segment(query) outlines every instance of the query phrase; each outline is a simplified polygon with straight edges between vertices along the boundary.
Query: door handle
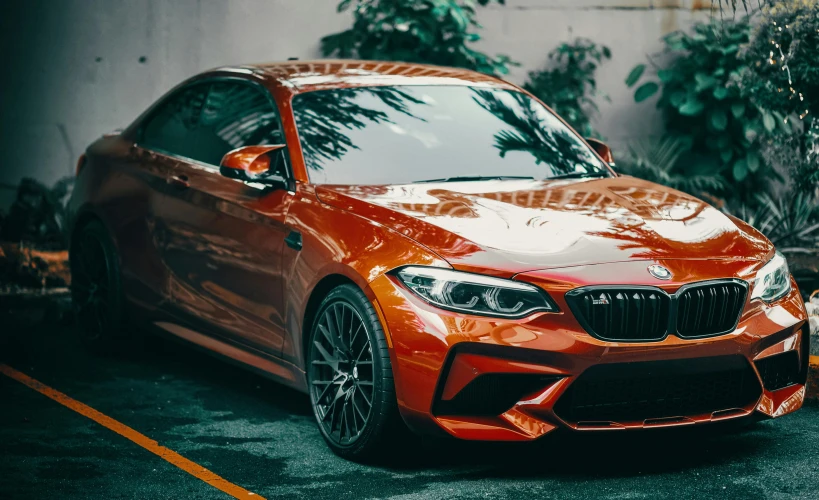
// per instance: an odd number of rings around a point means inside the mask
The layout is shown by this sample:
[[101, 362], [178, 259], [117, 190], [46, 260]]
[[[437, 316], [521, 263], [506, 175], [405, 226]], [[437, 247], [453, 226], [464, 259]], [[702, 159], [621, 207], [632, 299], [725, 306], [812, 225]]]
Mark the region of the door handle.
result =
[[190, 186], [189, 182], [189, 178], [185, 175], [173, 175], [168, 179], [168, 183], [180, 189], [185, 189]]
[[299, 251], [303, 248], [302, 236], [300, 232], [293, 230], [292, 229], [285, 239], [286, 244], [291, 248]]

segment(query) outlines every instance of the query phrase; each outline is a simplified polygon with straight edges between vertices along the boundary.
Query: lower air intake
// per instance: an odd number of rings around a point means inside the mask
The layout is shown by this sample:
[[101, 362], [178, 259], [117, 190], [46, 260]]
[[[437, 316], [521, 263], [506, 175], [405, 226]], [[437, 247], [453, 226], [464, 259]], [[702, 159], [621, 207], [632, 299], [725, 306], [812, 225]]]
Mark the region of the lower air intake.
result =
[[484, 416], [494, 416], [502, 414], [514, 406], [517, 402], [557, 381], [560, 377], [547, 376], [532, 374], [521, 374], [496, 373], [480, 375], [468, 384], [450, 400], [438, 400], [432, 412], [437, 415]]
[[755, 362], [757, 368], [762, 379], [764, 387], [771, 391], [778, 390], [799, 383], [801, 373], [799, 361], [799, 357], [797, 351], [790, 351], [784, 353], [775, 355], [761, 359]]
[[762, 392], [759, 382], [748, 361], [743, 356], [720, 356], [716, 357], [679, 360], [597, 365], [586, 370], [571, 385], [555, 405], [555, 411], [561, 418], [569, 422], [607, 421], [614, 422], [642, 422], [648, 419], [702, 415], [734, 408], [742, 408], [755, 402]]

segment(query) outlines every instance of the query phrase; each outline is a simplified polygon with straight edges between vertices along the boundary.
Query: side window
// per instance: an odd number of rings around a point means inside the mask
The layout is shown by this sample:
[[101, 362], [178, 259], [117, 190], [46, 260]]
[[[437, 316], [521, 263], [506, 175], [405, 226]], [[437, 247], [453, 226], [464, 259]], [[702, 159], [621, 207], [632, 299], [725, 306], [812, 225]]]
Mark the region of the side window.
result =
[[212, 84], [201, 113], [199, 130], [197, 135], [201, 137], [197, 154], [193, 158], [212, 165], [218, 165], [225, 154], [234, 149], [251, 145], [284, 144], [284, 136], [280, 129], [276, 111], [263, 91], [247, 84], [230, 82], [217, 82]]
[[141, 144], [150, 149], [155, 149], [190, 158], [196, 158], [197, 145], [195, 141], [202, 111], [210, 85], [206, 84], [197, 84], [182, 90], [168, 99], [149, 119], [142, 131]]

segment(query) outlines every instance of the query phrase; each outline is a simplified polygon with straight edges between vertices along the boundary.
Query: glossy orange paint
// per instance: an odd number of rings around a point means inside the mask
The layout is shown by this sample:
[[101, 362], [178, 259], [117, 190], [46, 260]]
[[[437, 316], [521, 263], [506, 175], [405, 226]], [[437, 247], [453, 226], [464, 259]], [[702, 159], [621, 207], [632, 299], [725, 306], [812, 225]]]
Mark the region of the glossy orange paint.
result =
[[[392, 85], [466, 85], [523, 91], [494, 77], [461, 70], [420, 65], [353, 61], [314, 61], [222, 68], [193, 77], [178, 88], [217, 79], [243, 80], [266, 90], [276, 104], [286, 145], [292, 186], [270, 188], [220, 176], [217, 167], [141, 147], [137, 140], [140, 126], [156, 107], [151, 108], [121, 134], [106, 137], [89, 146], [69, 208], [74, 228], [93, 217], [105, 222], [119, 250], [126, 296], [137, 317], [215, 352], [238, 361], [299, 390], [305, 390], [305, 339], [318, 298], [333, 284], [350, 281], [360, 287], [376, 307], [388, 337], [399, 407], [406, 422], [417, 431], [445, 432], [463, 439], [531, 440], [560, 427], [582, 430], [622, 429], [691, 424], [751, 416], [776, 417], [801, 407], [805, 381], [777, 391], [762, 390], [757, 401], [744, 407], [657, 421], [569, 422], [556, 415], [553, 405], [588, 367], [609, 363], [706, 358], [730, 354], [752, 361], [792, 350], [807, 360], [806, 310], [794, 283], [791, 293], [772, 304], [747, 300], [737, 328], [728, 334], [690, 341], [671, 335], [658, 342], [606, 342], [589, 335], [571, 313], [564, 295], [571, 289], [591, 284], [650, 285], [672, 293], [687, 283], [727, 277], [752, 282], [755, 274], [774, 254], [773, 245], [759, 232], [698, 199], [666, 187], [624, 176], [597, 179], [529, 180], [366, 186], [315, 185], [310, 183], [291, 106], [292, 97], [301, 92], [344, 87]], [[408, 291], [389, 271], [408, 265], [436, 266], [526, 281], [549, 293], [560, 311], [534, 314], [516, 321], [449, 312], [433, 307]], [[523, 398], [502, 414], [491, 416], [435, 415], [435, 400], [450, 400], [476, 376], [489, 373], [526, 373], [556, 376], [555, 381]], [[226, 159], [229, 167], [249, 170], [267, 151], [250, 150]], [[664, 265], [674, 277], [660, 283], [645, 270], [652, 264]]]
[[591, 138], [586, 138], [587, 142], [596, 153], [608, 164], [613, 165], [614, 161], [613, 153], [608, 145], [597, 139]]
[[[491, 270], [492, 274], [508, 277], [530, 270], [632, 260], [684, 259], [689, 260], [768, 260], [774, 248], [760, 233], [744, 224], [738, 225], [723, 213], [704, 202], [684, 193], [634, 178], [622, 176], [606, 179], [497, 181], [453, 183], [428, 183], [393, 186], [318, 186], [317, 195], [324, 203], [355, 213], [392, 228], [435, 251], [456, 268], [463, 270]], [[697, 274], [693, 269], [689, 274], [694, 281]], [[485, 208], [491, 203], [492, 212]]]
[[[575, 378], [590, 366], [606, 363], [620, 363], [697, 358], [739, 353], [751, 361], [790, 350], [798, 351], [801, 359], [806, 357], [807, 333], [804, 320], [804, 305], [796, 289], [772, 307], [755, 301], [747, 303], [738, 327], [730, 335], [687, 341], [671, 335], [661, 342], [628, 343], [604, 342], [588, 335], [571, 315], [564, 298], [566, 290], [589, 284], [634, 283], [629, 277], [645, 270], [645, 262], [614, 263], [562, 268], [521, 274], [517, 277], [546, 289], [564, 312], [536, 314], [523, 320], [507, 321], [442, 312], [417, 299], [391, 277], [381, 277], [372, 285], [383, 306], [394, 337], [403, 340], [395, 343], [396, 377], [400, 403], [410, 424], [420, 429], [428, 428], [428, 412], [432, 408], [437, 386], [442, 383], [442, 398], [447, 399], [479, 375], [490, 373], [536, 373], [561, 375], [565, 378], [522, 400], [508, 412], [493, 418], [432, 418], [451, 434], [466, 439], [513, 440], [537, 438], [541, 433], [532, 433], [530, 427], [534, 420], [544, 432], [555, 426], [565, 426], [580, 430], [647, 427], [644, 422], [613, 422], [596, 427], [563, 421], [553, 412], [553, 406]], [[771, 417], [798, 409], [804, 396], [804, 384], [774, 392], [765, 391], [757, 403], [725, 415], [685, 415], [687, 423], [710, 422], [718, 419], [748, 416], [755, 412]], [[714, 268], [721, 277], [750, 276], [757, 267], [737, 260], [731, 264], [698, 262], [704, 272]], [[674, 271], [691, 267], [691, 262], [670, 259], [655, 261]], [[442, 381], [440, 375], [454, 351], [448, 378]], [[670, 283], [661, 287], [670, 293], [679, 288], [681, 283]], [[469, 349], [462, 355], [453, 347], [466, 345]]]
[[281, 149], [285, 147], [284, 145], [273, 145], [269, 146], [246, 146], [230, 152], [222, 159], [221, 167], [242, 171], [254, 176], [267, 172], [271, 167], [271, 162], [267, 153]]

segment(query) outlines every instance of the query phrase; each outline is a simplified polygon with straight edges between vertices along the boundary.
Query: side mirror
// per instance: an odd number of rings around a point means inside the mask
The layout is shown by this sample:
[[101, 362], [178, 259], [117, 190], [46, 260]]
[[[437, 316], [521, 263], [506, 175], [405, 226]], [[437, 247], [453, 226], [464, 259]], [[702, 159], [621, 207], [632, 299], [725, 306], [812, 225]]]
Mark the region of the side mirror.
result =
[[586, 138], [586, 141], [597, 154], [605, 161], [610, 165], [608, 166], [614, 166], [614, 160], [612, 152], [608, 145], [597, 139], [591, 138]]
[[[220, 172], [223, 176], [241, 180], [266, 184], [278, 184], [283, 182], [283, 172], [279, 172], [277, 167], [282, 167], [277, 158], [273, 153], [278, 151], [280, 154], [285, 145], [264, 145], [262, 146], [246, 146], [228, 152], [222, 159], [220, 165]], [[267, 179], [271, 174], [280, 178]]]

